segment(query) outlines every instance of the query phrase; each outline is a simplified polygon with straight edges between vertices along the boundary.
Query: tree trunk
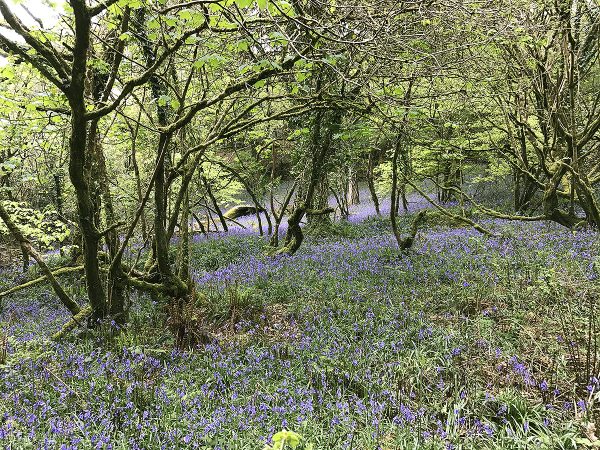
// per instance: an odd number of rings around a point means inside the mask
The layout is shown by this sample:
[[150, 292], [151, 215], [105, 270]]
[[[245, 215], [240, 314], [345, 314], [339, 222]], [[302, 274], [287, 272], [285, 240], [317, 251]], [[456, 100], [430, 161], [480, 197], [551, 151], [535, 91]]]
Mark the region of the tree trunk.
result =
[[402, 240], [397, 221], [398, 208], [399, 208], [398, 200], [399, 196], [398, 183], [398, 161], [401, 148], [402, 135], [400, 133], [397, 138], [392, 159], [392, 182], [390, 198], [390, 218], [392, 231], [398, 245], [400, 245]]
[[228, 227], [227, 222], [218, 204], [218, 202], [211, 189], [210, 184], [204, 175], [202, 177], [203, 183], [206, 189], [207, 194], [217, 214], [223, 228], [223, 231], [228, 232]]
[[96, 212], [87, 180], [85, 176], [85, 170], [86, 158], [90, 157], [87, 147], [87, 124], [84, 118], [85, 110], [82, 90], [77, 102], [72, 100], [72, 109], [69, 172], [71, 181], [74, 187], [77, 200], [79, 223], [83, 244], [82, 252], [83, 252], [88, 298], [92, 309], [91, 320], [92, 324], [105, 318], [108, 312], [105, 293], [101, 278], [98, 254], [98, 248], [100, 237], [95, 225]]
[[286, 235], [284, 247], [277, 252], [280, 253], [293, 254], [299, 249], [303, 239], [303, 235], [300, 224], [308, 209], [308, 205], [312, 205], [314, 196], [319, 184], [324, 179], [326, 171], [325, 164], [328, 156], [331, 150], [333, 137], [337, 131], [341, 122], [342, 111], [338, 109], [325, 113], [322, 109], [315, 112], [310, 143], [312, 156], [309, 180], [303, 197], [297, 200], [297, 204], [294, 209], [288, 220], [288, 230]]
[[[402, 250], [405, 245], [400, 233], [397, 221], [397, 217], [399, 206], [398, 165], [398, 161], [401, 156], [403, 157], [403, 181], [407, 179], [407, 163], [404, 155], [408, 154], [406, 149], [403, 148], [405, 141], [408, 124], [408, 107], [410, 104], [414, 79], [415, 78], [411, 78], [404, 96], [403, 102], [406, 109], [402, 121], [399, 126], [399, 129], [394, 148], [392, 160], [392, 181], [390, 205], [390, 219], [393, 234], [399, 246]], [[406, 201], [404, 195], [402, 201]]]
[[[90, 122], [89, 141], [89, 148], [94, 157], [96, 164], [98, 183], [105, 213], [107, 231], [105, 235], [106, 244], [111, 261], [115, 258], [120, 247], [120, 242], [118, 228], [114, 226], [118, 223], [111, 196], [105, 159], [98, 135], [98, 121], [95, 120]], [[122, 270], [121, 264], [111, 264], [108, 275], [107, 284], [107, 306], [110, 317], [117, 323], [121, 325], [127, 323], [127, 318], [125, 292], [125, 276]]]
[[86, 166], [91, 155], [87, 146], [87, 136], [88, 124], [86, 120], [85, 80], [87, 71], [87, 62], [91, 25], [91, 21], [87, 7], [81, 0], [72, 0], [71, 4], [75, 13], [75, 40], [70, 84], [67, 95], [71, 112], [71, 129], [69, 145], [69, 175], [76, 194], [79, 224], [83, 243], [82, 247], [83, 254], [88, 297], [92, 311], [90, 319], [92, 324], [105, 318], [108, 312], [105, 293], [101, 278], [98, 255], [98, 248], [100, 235], [95, 225], [95, 219], [98, 213], [92, 200], [92, 194], [86, 175]]
[[[141, 204], [143, 200], [142, 186], [139, 167], [137, 160], [137, 140], [141, 115], [141, 109], [134, 129], [127, 121], [131, 134], [131, 166], [132, 166], [136, 182], [136, 191], [139, 204]], [[142, 237], [145, 241], [148, 237], [147, 227], [145, 213], [142, 211], [140, 219], [141, 227]]]
[[[165, 156], [170, 139], [166, 134], [161, 133], [159, 140], [156, 162], [157, 176], [155, 181], [154, 194], [155, 207], [154, 228], [156, 247], [156, 254], [159, 271], [165, 280], [172, 276], [172, 272], [169, 257], [169, 245], [166, 232], [167, 202], [165, 187]], [[166, 121], [159, 121], [163, 127]]]
[[[329, 206], [329, 183], [326, 174], [322, 174], [317, 184], [314, 194], [311, 199], [307, 199], [307, 208], [313, 210], [323, 210]], [[327, 214], [323, 214], [319, 215], [308, 215], [308, 225], [313, 228], [326, 227], [332, 225], [331, 217]]]
[[269, 245], [272, 247], [277, 248], [279, 244], [279, 228], [283, 218], [290, 203], [297, 186], [297, 182], [295, 182], [292, 187], [288, 192], [281, 207], [279, 214], [275, 208], [273, 195], [271, 195], [271, 200], [270, 204], [272, 212], [275, 222], [272, 236]]
[[381, 215], [379, 199], [378, 198], [377, 193], [375, 188], [374, 177], [375, 156], [374, 154], [375, 150], [373, 149], [369, 154], [368, 162], [367, 177], [367, 182], [372, 201], [373, 201], [374, 207], [377, 215]]
[[348, 200], [348, 204], [352, 205], [356, 205], [360, 204], [360, 190], [359, 186], [358, 175], [356, 167], [350, 167], [348, 177], [348, 191], [347, 196]]

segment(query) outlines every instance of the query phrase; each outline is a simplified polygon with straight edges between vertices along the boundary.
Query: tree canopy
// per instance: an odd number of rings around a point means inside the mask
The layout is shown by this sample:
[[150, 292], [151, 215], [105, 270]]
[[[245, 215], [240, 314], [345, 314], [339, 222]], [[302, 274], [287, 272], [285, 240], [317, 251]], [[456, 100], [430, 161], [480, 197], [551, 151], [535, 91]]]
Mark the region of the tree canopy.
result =
[[[242, 215], [255, 214], [260, 233], [271, 236], [271, 254], [293, 254], [301, 247], [306, 230], [328, 225], [332, 214], [348, 220], [349, 206], [360, 202], [359, 184], [365, 182], [377, 212], [389, 197], [391, 228], [401, 250], [409, 250], [422, 218], [405, 231], [397, 223], [398, 210], [408, 208], [407, 194], [417, 192], [444, 215], [489, 233], [468, 211], [513, 220], [554, 221], [568, 228], [600, 225], [600, 206], [596, 188], [600, 180], [599, 6], [593, 1], [435, 1], [197, 0], [186, 2], [133, 0], [75, 1], [51, 6], [51, 18], [40, 17], [30, 6], [0, 1], [1, 162], [4, 231], [18, 240], [25, 260], [50, 248], [69, 246], [73, 265], [82, 265], [85, 274], [90, 324], [109, 318], [126, 323], [129, 287], [179, 301], [194, 294], [189, 265], [189, 243], [191, 235], [229, 229]], [[63, 291], [64, 304], [76, 315], [81, 310]], [[284, 239], [279, 239], [280, 225], [288, 223]], [[236, 206], [241, 194], [249, 204]], [[131, 258], [139, 246], [147, 250]]]

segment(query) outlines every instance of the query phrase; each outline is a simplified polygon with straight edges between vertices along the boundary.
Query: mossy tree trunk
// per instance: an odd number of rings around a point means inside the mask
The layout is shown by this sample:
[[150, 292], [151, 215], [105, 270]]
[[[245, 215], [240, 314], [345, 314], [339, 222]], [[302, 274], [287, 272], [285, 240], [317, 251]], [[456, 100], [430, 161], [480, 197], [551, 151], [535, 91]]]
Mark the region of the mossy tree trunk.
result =
[[[403, 174], [401, 184], [405, 185], [408, 178], [407, 170], [408, 166], [407, 157], [403, 155], [408, 154], [408, 134], [409, 118], [408, 114], [412, 96], [412, 91], [416, 76], [412, 76], [409, 81], [403, 99], [403, 105], [405, 109], [402, 119], [398, 125], [398, 130], [391, 161], [392, 169], [392, 182], [390, 198], [390, 219], [393, 234], [397, 242], [398, 246], [402, 249], [405, 245], [399, 229], [397, 217], [399, 206], [399, 200], [403, 199], [406, 209], [407, 207], [405, 195], [400, 192], [399, 181], [399, 169]], [[402, 157], [402, 167], [399, 168], [399, 161]]]
[[[304, 237], [300, 224], [306, 213], [314, 209], [315, 205], [327, 205], [326, 200], [329, 191], [324, 191], [323, 183], [326, 183], [327, 159], [332, 149], [332, 142], [335, 134], [339, 128], [342, 116], [342, 110], [337, 108], [327, 111], [319, 109], [314, 114], [309, 143], [311, 157], [308, 181], [301, 198], [297, 198], [297, 203], [288, 220], [288, 230], [286, 235], [284, 247], [280, 248], [279, 253], [293, 254], [299, 249]], [[315, 223], [315, 216], [328, 215], [326, 206], [312, 215], [311, 222]], [[315, 204], [315, 195], [320, 187], [320, 199]]]
[[369, 153], [368, 159], [367, 176], [367, 183], [368, 187], [374, 206], [377, 215], [381, 215], [380, 204], [379, 200], [375, 186], [375, 181], [374, 170], [377, 163], [376, 160], [376, 150], [374, 147]]

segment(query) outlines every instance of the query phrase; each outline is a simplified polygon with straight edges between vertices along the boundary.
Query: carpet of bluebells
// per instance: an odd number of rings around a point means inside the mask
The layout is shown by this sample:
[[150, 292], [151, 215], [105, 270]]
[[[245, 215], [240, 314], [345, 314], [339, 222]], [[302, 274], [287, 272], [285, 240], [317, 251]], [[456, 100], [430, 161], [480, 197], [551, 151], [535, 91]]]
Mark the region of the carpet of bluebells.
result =
[[[594, 440], [593, 427], [599, 386], [596, 377], [576, 384], [579, 368], [569, 357], [584, 318], [566, 307], [591, 296], [596, 288], [595, 255], [597, 251], [597, 234], [585, 231], [571, 232], [547, 223], [522, 224], [482, 218], [481, 223], [496, 234], [490, 238], [469, 228], [432, 220], [419, 234], [411, 253], [399, 254], [387, 222], [365, 207], [356, 209], [349, 223], [335, 223], [331, 234], [309, 237], [297, 255], [271, 257], [265, 252], [266, 240], [249, 227], [218, 236], [196, 238], [192, 247], [193, 275], [198, 287], [198, 308], [217, 339], [188, 351], [174, 350], [172, 337], [153, 300], [132, 292], [131, 328], [119, 334], [101, 330], [83, 339], [71, 338], [55, 343], [48, 338], [69, 318], [46, 286], [3, 299], [0, 311], [0, 342], [6, 354], [0, 369], [0, 447], [12, 449], [38, 448], [59, 449], [262, 449], [280, 429], [292, 430], [303, 436], [303, 444], [314, 449], [576, 448]], [[17, 282], [17, 275], [6, 272], [0, 282], [2, 291]], [[69, 288], [75, 297], [84, 298], [80, 280], [72, 279]], [[410, 212], [425, 206], [414, 202]], [[401, 219], [406, 227], [410, 214]]]

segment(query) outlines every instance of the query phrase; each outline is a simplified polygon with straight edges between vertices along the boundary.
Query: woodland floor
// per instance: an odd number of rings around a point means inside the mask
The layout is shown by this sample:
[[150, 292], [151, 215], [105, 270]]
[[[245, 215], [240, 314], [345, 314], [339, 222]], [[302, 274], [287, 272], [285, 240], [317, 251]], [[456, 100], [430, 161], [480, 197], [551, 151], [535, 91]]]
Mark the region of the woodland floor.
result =
[[[487, 220], [482, 221], [500, 237], [486, 237], [469, 228], [451, 226], [434, 217], [420, 234], [410, 254], [398, 254], [387, 220], [358, 213], [351, 223], [336, 223], [326, 236], [311, 236], [294, 257], [266, 257], [266, 241], [250, 229], [193, 242], [193, 275], [198, 284], [198, 300], [183, 317], [192, 328], [209, 332], [217, 340], [186, 352], [176, 351], [165, 319], [169, 312], [149, 299], [132, 292], [132, 321], [126, 332], [115, 334], [101, 329], [85, 339], [72, 338], [58, 343], [47, 339], [68, 318], [46, 286], [1, 300], [0, 327], [7, 353], [0, 369], [0, 448], [44, 448], [169, 449], [180, 448], [261, 449], [277, 431], [290, 428], [316, 449], [541, 448], [585, 448], [596, 440], [593, 422], [598, 399], [598, 381], [586, 379], [586, 316], [599, 293], [593, 263], [598, 247], [596, 234], [583, 231], [573, 233], [546, 223], [524, 224]], [[83, 298], [80, 280], [64, 278], [73, 296]], [[0, 282], [2, 291], [15, 283], [16, 274], [6, 270]]]

